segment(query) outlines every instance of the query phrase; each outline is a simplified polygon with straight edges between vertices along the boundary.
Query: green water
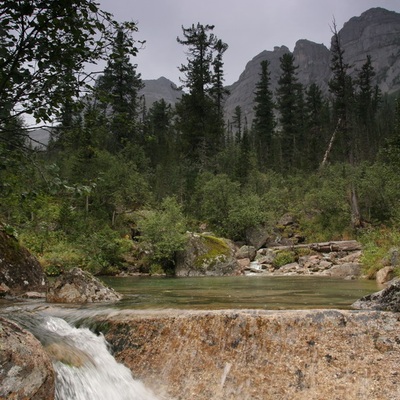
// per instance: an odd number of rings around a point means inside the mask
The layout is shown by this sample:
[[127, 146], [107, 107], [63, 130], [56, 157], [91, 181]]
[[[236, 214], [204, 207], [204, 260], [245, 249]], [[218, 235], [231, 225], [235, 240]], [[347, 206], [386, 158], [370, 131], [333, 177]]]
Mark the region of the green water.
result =
[[133, 277], [127, 278], [103, 278], [105, 283], [124, 295], [124, 299], [116, 307], [138, 309], [160, 309], [167, 308], [190, 309], [301, 309], [328, 308], [349, 309], [351, 304], [362, 296], [375, 292], [379, 289], [374, 281], [360, 280], [347, 280], [324, 277], [277, 277], [242, 276], [238, 277], [212, 277], [178, 278]]

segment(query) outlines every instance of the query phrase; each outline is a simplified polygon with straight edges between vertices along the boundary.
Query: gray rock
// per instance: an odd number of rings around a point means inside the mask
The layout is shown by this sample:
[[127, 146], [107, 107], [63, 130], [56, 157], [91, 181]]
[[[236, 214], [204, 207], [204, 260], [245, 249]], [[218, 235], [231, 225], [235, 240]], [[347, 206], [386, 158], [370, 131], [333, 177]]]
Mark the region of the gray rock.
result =
[[[376, 73], [374, 84], [378, 84], [383, 93], [394, 93], [400, 90], [400, 82], [398, 78], [400, 73], [400, 51], [398, 39], [400, 35], [400, 14], [380, 8], [372, 8], [358, 16], [350, 19], [339, 32], [345, 60], [350, 66], [349, 72], [354, 78], [365, 62], [367, 55], [371, 55], [372, 63]], [[291, 52], [286, 46], [275, 47], [273, 51], [263, 51], [248, 62], [238, 80], [229, 87], [230, 93], [225, 102], [225, 117], [227, 121], [231, 121], [236, 107], [240, 105], [243, 115], [243, 119], [247, 121], [250, 128], [254, 115], [254, 94], [261, 70], [260, 63], [264, 60], [270, 61], [269, 70], [271, 74], [270, 90], [275, 94], [281, 72], [279, 59], [283, 54]], [[324, 45], [302, 39], [297, 41], [293, 53], [296, 65], [300, 66], [297, 71], [299, 82], [306, 87], [312, 83], [317, 83], [325, 95], [329, 95], [328, 84], [332, 73], [330, 68], [331, 58], [329, 49]], [[328, 25], [332, 21], [326, 21]]]
[[398, 279], [393, 281], [389, 286], [382, 290], [378, 292], [363, 297], [352, 304], [352, 307], [356, 309], [363, 309], [376, 310], [387, 311], [400, 312], [400, 279]]
[[176, 85], [165, 77], [161, 77], [154, 80], [143, 80], [144, 87], [139, 92], [139, 96], [144, 96], [146, 100], [146, 107], [150, 108], [154, 102], [164, 99], [167, 104], [175, 105], [175, 104], [182, 96], [182, 90], [178, 89]]
[[257, 254], [256, 249], [254, 246], [250, 246], [244, 245], [236, 252], [236, 258], [238, 259], [249, 258], [251, 262], [252, 261], [255, 259], [256, 255]]
[[240, 272], [240, 268], [235, 256], [234, 246], [231, 242], [225, 239], [205, 234], [195, 234], [191, 233], [188, 242], [184, 251], [178, 252], [175, 270], [176, 276], [213, 276], [234, 275]]
[[83, 303], [106, 302], [114, 302], [119, 300], [123, 297], [111, 288], [106, 287], [102, 282], [89, 273], [78, 268], [74, 268], [58, 277], [49, 285], [47, 295], [47, 302], [56, 303]]
[[385, 267], [376, 272], [376, 280], [378, 284], [384, 284], [390, 281], [394, 278], [394, 268], [392, 267]]
[[0, 225], [0, 280], [2, 287], [0, 291], [5, 294], [18, 295], [27, 291], [46, 292], [46, 278], [42, 268], [38, 261], [27, 249], [20, 245], [18, 240], [2, 231]]
[[348, 278], [359, 277], [361, 274], [361, 265], [357, 263], [344, 263], [346, 264], [336, 265], [329, 269], [324, 271], [323, 274], [329, 276], [340, 278]]
[[54, 380], [55, 382], [55, 376], [51, 361], [38, 340], [30, 333], [26, 331], [14, 323], [0, 317], [0, 394], [0, 399], [53, 400], [55, 391]]
[[399, 61], [400, 53], [399, 43], [398, 39], [400, 35], [400, 14], [395, 12], [386, 10], [382, 8], [373, 8], [364, 12], [358, 17], [353, 17], [346, 23], [340, 31], [341, 40], [345, 61], [351, 65], [350, 73], [355, 76], [365, 62], [367, 54], [371, 55], [372, 63], [376, 73], [375, 79], [380, 88], [383, 92], [388, 94], [397, 92], [400, 88], [400, 83], [399, 79], [400, 67]]

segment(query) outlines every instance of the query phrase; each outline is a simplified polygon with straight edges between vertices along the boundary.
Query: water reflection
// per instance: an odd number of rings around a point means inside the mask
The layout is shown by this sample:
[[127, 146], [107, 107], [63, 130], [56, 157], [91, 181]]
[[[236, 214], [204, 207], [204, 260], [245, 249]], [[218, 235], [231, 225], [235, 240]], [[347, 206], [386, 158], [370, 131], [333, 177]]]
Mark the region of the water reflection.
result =
[[109, 285], [124, 295], [124, 298], [117, 307], [124, 308], [144, 309], [155, 308], [211, 309], [297, 309], [330, 308], [348, 309], [354, 301], [365, 295], [379, 290], [375, 281], [359, 280], [350, 281], [325, 277], [305, 277], [293, 276], [278, 277], [243, 276], [237, 277], [167, 278], [144, 277], [104, 278], [105, 283]]

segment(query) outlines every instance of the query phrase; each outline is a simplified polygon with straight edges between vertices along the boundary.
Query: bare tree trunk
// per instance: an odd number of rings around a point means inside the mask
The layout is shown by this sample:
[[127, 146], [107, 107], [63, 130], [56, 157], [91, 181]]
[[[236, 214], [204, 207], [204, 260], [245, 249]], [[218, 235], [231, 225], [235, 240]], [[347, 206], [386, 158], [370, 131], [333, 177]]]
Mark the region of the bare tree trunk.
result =
[[320, 166], [320, 170], [321, 169], [326, 165], [328, 157], [330, 153], [335, 139], [341, 123], [341, 118], [339, 118], [336, 126], [334, 131], [332, 135], [327, 149], [324, 155], [324, 157]]
[[354, 183], [351, 183], [350, 192], [350, 196], [351, 216], [351, 221], [353, 229], [358, 228], [362, 226], [361, 214], [359, 208], [357, 192]]

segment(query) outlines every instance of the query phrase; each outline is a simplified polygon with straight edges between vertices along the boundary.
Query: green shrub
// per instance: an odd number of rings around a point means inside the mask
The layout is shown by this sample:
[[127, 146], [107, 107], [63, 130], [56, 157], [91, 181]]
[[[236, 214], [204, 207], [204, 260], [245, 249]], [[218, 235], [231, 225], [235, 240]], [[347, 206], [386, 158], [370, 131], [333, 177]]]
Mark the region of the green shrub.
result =
[[277, 253], [275, 258], [273, 262], [274, 267], [279, 268], [287, 264], [289, 264], [295, 262], [295, 256], [294, 252], [288, 251], [282, 251]]
[[163, 200], [160, 208], [155, 210], [153, 209], [142, 210], [136, 214], [137, 220], [137, 225], [140, 232], [140, 240], [144, 247], [148, 249], [151, 261], [153, 263], [162, 265], [165, 272], [174, 267], [176, 252], [184, 249], [185, 244], [187, 241], [186, 230], [187, 222], [180, 206], [174, 197], [168, 197]]
[[396, 248], [400, 248], [400, 234], [397, 230], [385, 228], [379, 229], [369, 229], [365, 231], [360, 235], [359, 239], [363, 246], [363, 252], [361, 260], [364, 269], [364, 273], [370, 278], [374, 278], [377, 271], [385, 266], [390, 264], [391, 260], [389, 260], [391, 249]]

